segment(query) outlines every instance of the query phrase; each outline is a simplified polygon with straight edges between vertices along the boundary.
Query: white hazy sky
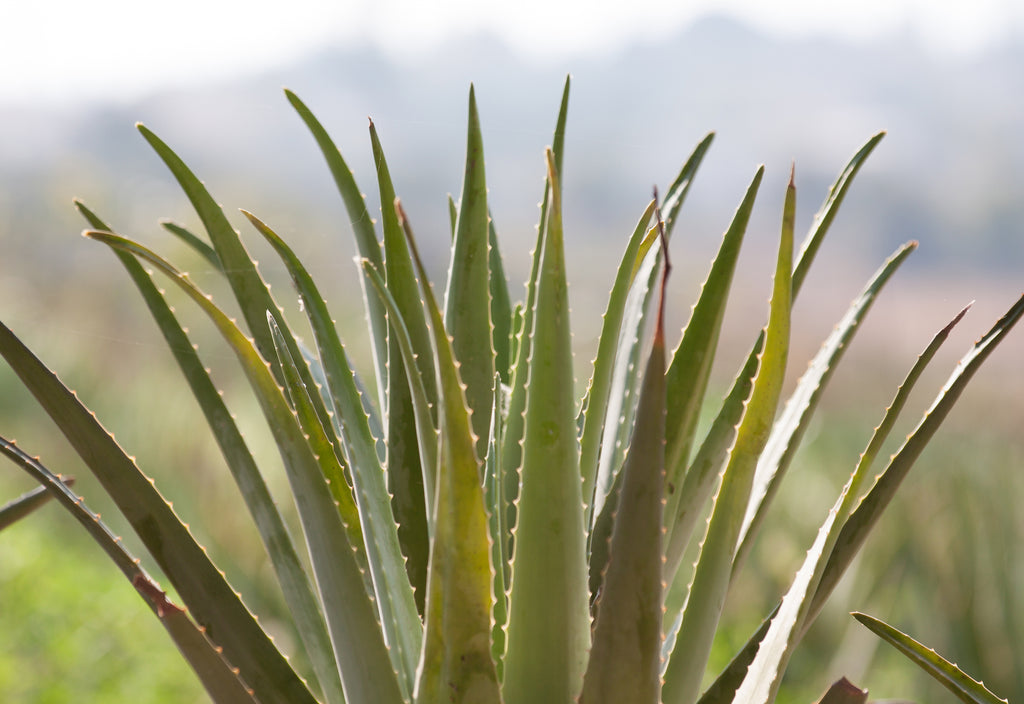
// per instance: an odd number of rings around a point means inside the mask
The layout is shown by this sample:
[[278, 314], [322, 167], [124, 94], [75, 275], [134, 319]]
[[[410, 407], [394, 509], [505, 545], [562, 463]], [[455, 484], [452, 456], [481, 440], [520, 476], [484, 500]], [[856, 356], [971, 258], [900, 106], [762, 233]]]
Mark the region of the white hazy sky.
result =
[[1011, 0], [701, 0], [509, 0], [499, 3], [481, 0], [263, 0], [0, 0], [0, 102], [70, 102], [87, 96], [126, 100], [167, 84], [266, 68], [298, 57], [325, 45], [370, 41], [405, 57], [457, 35], [487, 30], [505, 39], [512, 47], [537, 59], [616, 46], [641, 37], [658, 38], [674, 31], [703, 13], [720, 12], [743, 18], [764, 29], [787, 35], [818, 33], [861, 39], [908, 30], [937, 51], [970, 52], [1013, 35], [1024, 36], [1024, 1]]

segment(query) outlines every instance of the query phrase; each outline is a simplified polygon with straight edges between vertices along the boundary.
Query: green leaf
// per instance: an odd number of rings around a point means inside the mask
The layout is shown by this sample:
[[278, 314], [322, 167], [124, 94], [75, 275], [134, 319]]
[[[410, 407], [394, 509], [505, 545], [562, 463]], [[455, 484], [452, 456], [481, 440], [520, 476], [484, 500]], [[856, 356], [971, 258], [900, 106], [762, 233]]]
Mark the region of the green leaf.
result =
[[1008, 704], [1007, 700], [998, 697], [986, 688], [982, 683], [975, 680], [963, 672], [960, 668], [941, 657], [932, 649], [928, 648], [904, 633], [881, 621], [865, 614], [854, 612], [853, 616], [870, 630], [897, 649], [967, 704]]
[[283, 459], [298, 509], [336, 658], [347, 700], [351, 704], [366, 702], [397, 703], [403, 700], [398, 679], [392, 666], [372, 603], [365, 591], [363, 577], [341, 517], [312, 449], [267, 364], [237, 326], [182, 274], [165, 261], [140, 245], [108, 233], [89, 232], [87, 236], [146, 260], [171, 279], [208, 315], [234, 351], [255, 392]]
[[24, 453], [10, 441], [0, 437], [0, 451], [43, 485], [39, 488], [49, 497], [55, 498], [72, 516], [78, 520], [133, 585], [138, 593], [157, 616], [181, 653], [197, 675], [215, 704], [252, 704], [257, 701], [254, 691], [246, 686], [239, 673], [225, 658], [220, 649], [207, 636], [204, 630], [191, 620], [185, 611], [171, 602], [160, 588], [139, 565], [138, 561], [127, 552], [119, 539], [100, 520], [99, 515], [89, 510], [69, 488], [69, 482], [51, 472], [37, 460]]
[[902, 263], [917, 246], [917, 242], [910, 242], [897, 250], [883, 265], [856, 299], [811, 362], [788, 401], [773, 429], [757, 467], [752, 497], [744, 519], [734, 571], [738, 571], [750, 549], [772, 500], [809, 424], [820, 398], [841, 358], [881, 290]]
[[[48, 502], [52, 497], [45, 487], [38, 487], [12, 500], [0, 507], [0, 531], [8, 527], [19, 520], [27, 516]], [[65, 478], [61, 477], [60, 479], [65, 485], [71, 486], [75, 481], [70, 477]]]
[[[845, 521], [860, 494], [861, 487], [870, 475], [872, 465], [894, 426], [917, 380], [967, 309], [963, 309], [950, 323], [937, 333], [915, 363], [885, 413], [882, 421], [875, 430], [837, 504], [832, 512], [841, 521]], [[814, 621], [861, 544], [852, 544], [840, 554], [832, 554], [835, 548], [834, 536], [830, 535], [828, 545], [818, 552], [831, 557], [822, 570], [819, 560], [820, 577], [815, 577], [814, 593], [809, 607], [794, 627], [797, 634], [794, 643], [800, 640]], [[733, 696], [759, 648], [780, 607], [777, 608], [723, 671], [701, 699], [701, 704], [732, 701]], [[852, 310], [858, 308], [859, 300], [854, 302]]]
[[208, 636], [224, 648], [225, 657], [241, 671], [242, 677], [262, 701], [315, 702], [311, 694], [214, 565], [164, 499], [94, 416], [6, 326], [0, 323], [0, 352], [47, 413], [54, 420], [118, 507], [187, 605], [195, 621], [205, 628]]
[[[514, 504], [519, 492], [519, 474], [521, 465], [528, 363], [532, 348], [533, 320], [541, 254], [548, 221], [550, 183], [546, 178], [543, 194], [537, 240], [533, 253], [530, 275], [527, 282], [526, 302], [522, 307], [522, 324], [517, 323], [514, 328], [518, 332], [512, 345], [514, 352], [511, 388], [509, 394], [507, 421], [503, 441], [501, 465], [505, 474], [505, 499], [509, 506], [508, 524], [513, 527], [517, 521]], [[563, 91], [551, 148], [554, 155], [556, 168], [561, 173], [570, 84], [570, 77], [567, 76]]]
[[[343, 513], [346, 525], [361, 524], [369, 569], [386, 641], [396, 670], [404, 680], [403, 689], [411, 694], [421, 645], [422, 631], [411, 585], [407, 576], [381, 465], [354, 375], [323, 298], [309, 274], [287, 244], [269, 227], [253, 215], [244, 213], [280, 255], [304, 301], [339, 421], [351, 466], [354, 488], [358, 498], [358, 518]], [[322, 472], [331, 482], [332, 491], [350, 495], [329, 437], [317, 438], [323, 431], [314, 415], [303, 424], [306, 433], [320, 442], [316, 453]], [[295, 396], [307, 387], [299, 377]], [[287, 341], [282, 334], [280, 342], [287, 348]], [[355, 543], [356, 537], [350, 530], [349, 539]], [[304, 394], [311, 401], [313, 395]]]
[[[758, 357], [763, 350], [764, 334], [762, 330], [747, 357], [687, 472], [687, 476], [693, 475], [691, 482], [705, 490], [697, 493], [710, 492], [711, 483], [720, 471], [735, 437], [735, 431], [744, 409], [744, 402], [750, 394], [753, 377], [758, 368]], [[834, 182], [803, 243], [793, 270], [792, 299], [798, 295], [807, 272], [836, 215], [845, 195], [864, 162], [884, 136], [884, 132], [875, 135], [854, 155]], [[697, 516], [692, 514], [687, 522], [677, 517], [669, 537], [669, 549], [677, 553], [681, 544], [685, 545]]]
[[466, 161], [462, 195], [460, 200], [445, 300], [445, 325], [452, 337], [454, 352], [460, 368], [460, 377], [465, 385], [478, 456], [483, 457], [486, 452], [486, 440], [491, 402], [491, 389], [495, 366], [492, 336], [489, 272], [489, 217], [487, 205], [482, 137], [473, 86], [470, 90]]
[[488, 237], [489, 286], [491, 303], [492, 343], [495, 353], [495, 366], [503, 384], [511, 384], [511, 374], [510, 369], [513, 359], [511, 352], [511, 336], [513, 319], [511, 299], [493, 218], [489, 218]]
[[846, 165], [832, 185], [826, 199], [814, 218], [810, 230], [801, 247], [793, 273], [793, 283], [794, 299], [801, 288], [815, 256], [837, 213], [853, 180], [868, 157], [885, 135], [884, 131], [873, 136], [859, 149]]
[[[332, 648], [319, 604], [282, 517], [234, 420], [198, 355], [197, 351], [152, 279], [135, 257], [122, 251], [113, 250], [139, 290], [169, 346], [202, 410], [254, 520], [278, 578], [285, 599], [328, 703], [342, 703], [344, 699]], [[112, 229], [83, 204], [75, 200], [75, 205], [92, 227], [107, 231]]]
[[652, 200], [647, 206], [631, 236], [619, 265], [603, 318], [602, 328], [589, 385], [582, 407], [583, 427], [581, 438], [581, 453], [582, 495], [588, 503], [588, 526], [592, 525], [592, 514], [595, 503], [595, 482], [609, 397], [611, 393], [611, 380], [626, 301], [634, 279], [641, 253], [641, 246], [648, 232], [648, 224], [655, 210], [656, 203]]
[[730, 581], [731, 567], [737, 544], [741, 516], [748, 501], [756, 463], [769, 434], [780, 394], [788, 353], [792, 288], [791, 280], [795, 207], [795, 187], [791, 178], [786, 194], [781, 237], [768, 325], [765, 332], [765, 347], [754, 382], [712, 512], [676, 643], [666, 670], [663, 697], [666, 704], [682, 704], [696, 700]]
[[[215, 270], [223, 273], [223, 267], [215, 249], [185, 227], [170, 221], [162, 221], [161, 226], [169, 232], [177, 237], [185, 243], [198, 254]], [[97, 229], [105, 229], [100, 225], [92, 224]], [[75, 205], [80, 205], [77, 201]]]
[[695, 175], [714, 139], [714, 133], [708, 133], [697, 145], [685, 162], [676, 178], [665, 193], [665, 198], [662, 208], [664, 215], [665, 229], [667, 236], [672, 234], [679, 212], [686, 198]]
[[434, 342], [439, 401], [440, 438], [434, 526], [427, 587], [424, 645], [415, 696], [416, 704], [440, 704], [451, 701], [496, 704], [501, 701], [495, 665], [491, 657], [491, 629], [492, 579], [488, 526], [481, 479], [482, 469], [476, 454], [470, 415], [454, 352], [438, 305], [417, 250], [411, 228], [399, 204], [395, 203], [419, 275]]
[[[246, 250], [238, 233], [230, 223], [221, 208], [199, 179], [167, 145], [143, 125], [137, 124], [139, 131], [168, 167], [187, 196], [200, 218], [223, 266], [223, 270], [245, 319], [256, 346], [263, 358], [270, 362], [275, 378], [281, 383], [281, 371], [277, 364], [273, 341], [266, 323], [266, 312], [270, 311], [281, 330], [289, 329], [282, 310], [274, 300], [255, 263]], [[326, 431], [334, 434], [330, 416], [322, 399], [317, 394], [310, 398], [317, 415]], [[294, 337], [290, 332], [285, 336], [292, 359], [302, 359], [302, 354]], [[308, 367], [303, 365], [298, 368], [304, 383], [312, 389], [316, 386]]]
[[519, 497], [510, 598], [508, 637], [503, 694], [507, 704], [530, 704], [534, 702], [568, 702], [579, 693], [590, 643], [589, 599], [573, 380], [573, 367], [559, 187], [554, 154], [548, 149], [548, 180], [551, 185], [547, 226], [541, 254], [540, 276], [537, 288], [526, 403], [521, 488]]
[[[624, 315], [612, 364], [611, 392], [606, 405], [596, 478], [592, 512], [597, 517], [592, 521], [596, 528], [598, 523], [606, 524], [599, 530], [606, 530], [609, 517], [614, 508], [614, 502], [605, 502], [606, 497], [614, 494], [613, 486], [624, 459], [635, 417], [638, 391], [644, 364], [642, 360], [647, 340], [648, 313], [655, 280], [662, 256], [660, 240], [649, 233], [648, 238], [642, 242], [632, 277], [638, 284], [631, 287], [624, 305]], [[671, 233], [678, 213], [684, 201], [697, 170], [710, 146], [713, 136], [709, 135], [699, 143], [685, 163], [666, 195], [668, 218], [665, 223], [666, 242]]]
[[492, 407], [490, 431], [488, 438], [488, 451], [485, 461], [485, 476], [484, 480], [485, 506], [490, 507], [488, 519], [491, 542], [492, 563], [494, 567], [493, 598], [494, 596], [492, 639], [492, 654], [499, 682], [503, 679], [506, 632], [508, 617], [508, 600], [507, 587], [511, 570], [510, 556], [506, 550], [511, 543], [506, 511], [500, 509], [504, 504], [500, 446], [504, 423], [502, 412], [503, 394], [500, 377], [496, 375], [494, 385], [494, 402]]
[[434, 514], [433, 506], [436, 489], [437, 466], [438, 430], [434, 423], [433, 410], [427, 398], [422, 375], [415, 371], [416, 361], [407, 329], [397, 304], [388, 289], [384, 280], [368, 260], [363, 260], [363, 266], [374, 289], [385, 304], [389, 318], [389, 323], [398, 343], [404, 362], [405, 377], [409, 386], [417, 430], [417, 439], [424, 480], [424, 488], [425, 510], [427, 519], [426, 528], [428, 534], [431, 538], [434, 530], [433, 519]]
[[394, 208], [395, 193], [384, 154], [374, 125], [371, 120], [369, 130], [379, 186], [385, 251], [384, 273], [388, 288], [398, 306], [414, 352], [413, 366], [407, 372], [395, 330], [395, 323], [389, 315], [388, 336], [388, 352], [386, 460], [388, 471], [388, 488], [392, 496], [392, 505], [402, 551], [406, 558], [406, 572], [415, 592], [418, 612], [423, 614], [429, 549], [426, 511], [424, 497], [424, 478], [417, 439], [418, 434], [407, 374], [420, 375], [428, 399], [432, 405], [437, 394], [430, 337], [411, 257]]
[[[814, 602], [821, 604], [858, 551], [912, 466], [952, 408], [972, 377], [987, 358], [1024, 314], [1024, 296], [1022, 296], [992, 328], [989, 332], [976, 343], [960, 361], [953, 373], [916, 428], [907, 438], [903, 445], [891, 458], [887, 467], [876, 479], [874, 484], [847, 520], [832, 552]], [[943, 330], [947, 335], [952, 324]]]
[[[381, 248], [374, 226], [374, 222], [367, 209], [364, 196], [356, 183], [352, 172], [328, 133], [306, 105], [291, 91], [285, 89], [286, 97], [311, 132], [328, 166], [346, 208], [360, 257], [367, 259], [380, 271], [384, 270]], [[387, 324], [384, 308], [376, 298], [368, 295], [365, 277], [362, 281], [364, 300], [368, 319], [377, 383], [378, 404], [381, 414], [386, 408], [385, 396], [387, 373]]]
[[[672, 538], [667, 551], [667, 576], [675, 574], [699, 511], [705, 505], [713, 485], [712, 473], [707, 471], [684, 474], [715, 353], [735, 268], [753, 206], [764, 172], [763, 166], [757, 171], [726, 232], [709, 274], [667, 372], [668, 400], [666, 425], [667, 517], [666, 526]], [[673, 528], [682, 521], [679, 531]]]
[[662, 280], [656, 332], [639, 399], [637, 418], [626, 459], [620, 474], [622, 481], [610, 543], [610, 555], [598, 600], [592, 647], [579, 700], [581, 704], [660, 703], [663, 598], [663, 551], [662, 547], [665, 471], [666, 368], [664, 330], [665, 285], [669, 268], [666, 262]]

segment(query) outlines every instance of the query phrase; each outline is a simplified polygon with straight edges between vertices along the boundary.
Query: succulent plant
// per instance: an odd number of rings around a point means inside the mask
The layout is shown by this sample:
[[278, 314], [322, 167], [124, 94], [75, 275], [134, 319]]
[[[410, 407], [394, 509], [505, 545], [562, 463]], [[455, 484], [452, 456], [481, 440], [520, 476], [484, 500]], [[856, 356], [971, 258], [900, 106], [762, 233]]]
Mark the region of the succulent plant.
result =
[[[880, 291], [917, 244], [901, 246], [874, 275], [824, 344], [780, 411], [792, 305], [849, 186], [882, 135], [875, 135], [853, 156], [828, 193], [794, 262], [795, 186], [791, 176], [786, 193], [768, 320], [707, 428], [698, 433], [724, 313], [740, 248], [764, 171], [758, 168], [725, 235], [677, 348], [666, 347], [666, 291], [673, 227], [713, 136], [702, 139], [665, 192], [648, 203], [629, 237], [613, 283], [585, 396], [576, 398], [563, 234], [561, 173], [569, 87], [567, 80], [552, 145], [544, 154], [546, 182], [525, 302], [513, 304], [488, 207], [481, 130], [471, 87], [463, 194], [451, 206], [451, 261], [442, 297], [430, 283], [372, 122], [370, 132], [382, 208], [378, 231], [348, 166], [320, 123], [294, 93], [286, 96], [316, 139], [348, 210], [356, 243], [373, 359], [368, 376], [357, 373], [313, 278], [281, 237], [251, 212], [243, 215], [280, 256], [291, 277], [312, 334], [306, 345], [274, 298], [235, 228], [204, 185], [165, 143], [141, 124], [139, 130], [179, 182], [207, 231], [204, 239], [175, 224], [167, 227], [225, 276], [242, 315], [240, 323], [159, 254], [121, 235], [79, 201], [89, 238], [110, 246], [142, 294], [206, 417], [265, 545], [316, 681], [303, 681], [155, 487], [79, 399], [6, 326], [0, 325], [0, 351], [102, 484], [185, 605], [175, 604], [63, 479], [10, 441], [0, 438], [0, 450], [35, 478], [85, 526], [153, 610], [215, 701], [381, 704], [452, 702], [675, 704], [773, 701], [791, 655], [909, 470], [979, 366], [1024, 313], [1023, 298], [966, 354], [917, 427], [876, 477], [873, 463], [918, 377], [963, 313], [937, 334], [914, 364], [833, 506], [820, 506], [823, 523], [786, 595], [711, 686], [701, 689], [726, 596], [749, 551], [832, 372]], [[293, 541], [260, 469], [191, 341], [146, 267], [177, 285], [223, 335], [251, 384], [282, 458], [303, 532]], [[916, 641], [865, 615], [856, 616], [921, 664], [966, 701], [1002, 701]], [[828, 701], [864, 701], [866, 693], [841, 680], [825, 695]], [[40, 500], [37, 494], [1, 512], [0, 527], [21, 516]]]

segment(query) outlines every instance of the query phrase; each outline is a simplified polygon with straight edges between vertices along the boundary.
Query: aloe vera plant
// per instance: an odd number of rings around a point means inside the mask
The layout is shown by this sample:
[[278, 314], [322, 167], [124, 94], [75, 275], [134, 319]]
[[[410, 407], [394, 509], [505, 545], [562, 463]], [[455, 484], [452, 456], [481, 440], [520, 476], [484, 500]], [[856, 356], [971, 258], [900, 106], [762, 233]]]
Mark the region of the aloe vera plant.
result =
[[[705, 432], [697, 433], [720, 330], [741, 244], [764, 173], [758, 168], [733, 218], [677, 347], [667, 347], [666, 290], [673, 228], [713, 136], [699, 143], [663, 196], [648, 203], [629, 237], [611, 289], [586, 394], [576, 398], [563, 234], [562, 161], [569, 86], [567, 81], [551, 147], [543, 154], [546, 177], [536, 244], [523, 303], [513, 304], [488, 207], [482, 133], [471, 87], [463, 194], [452, 210], [451, 262], [442, 294], [431, 285], [372, 122], [370, 132], [382, 209], [378, 231], [348, 165], [313, 113], [290, 91], [286, 96], [315, 138], [345, 203], [355, 236], [373, 361], [366, 379], [353, 366], [318, 286], [286, 242], [252, 212], [243, 215], [281, 258], [295, 286], [312, 335], [306, 344], [272, 296], [240, 235], [198, 177], [150, 129], [138, 127], [199, 213], [206, 239], [174, 224], [167, 227], [223, 275], [235, 296], [241, 323], [170, 262], [127, 237], [79, 202], [89, 238], [110, 247], [135, 283], [178, 361], [220, 447], [267, 550], [316, 681], [302, 680], [155, 487], [79, 399], [2, 323], [0, 354], [49, 413], [110, 496], [184, 603], [175, 605], [60, 475], [4, 438], [0, 449], [83, 524], [152, 609], [215, 701], [379, 704], [460, 702], [677, 704], [774, 701], [789, 658], [911, 467], [980, 365], [1024, 313], [1022, 298], [969, 350], [918, 425], [879, 473], [873, 465], [914, 384], [964, 310], [930, 342], [907, 376], [832, 507], [821, 506], [822, 526], [789, 590], [713, 684], [702, 687], [729, 587], [740, 571], [834, 368], [877, 296], [917, 243], [903, 245], [877, 271], [824, 344], [780, 411], [793, 301], [852, 181], [883, 135], [872, 137], [841, 171], [794, 259], [796, 190], [792, 176], [787, 187], [768, 320]], [[303, 538], [293, 541], [262, 473], [186, 332], [146, 267], [176, 285], [223, 335], [252, 386], [284, 463]], [[1003, 701], [909, 637], [867, 616], [857, 616], [969, 702]], [[867, 694], [841, 680], [822, 701], [863, 701]], [[0, 512], [4, 525], [25, 515], [40, 499], [33, 495]], [[699, 557], [691, 570], [683, 558], [695, 540]]]

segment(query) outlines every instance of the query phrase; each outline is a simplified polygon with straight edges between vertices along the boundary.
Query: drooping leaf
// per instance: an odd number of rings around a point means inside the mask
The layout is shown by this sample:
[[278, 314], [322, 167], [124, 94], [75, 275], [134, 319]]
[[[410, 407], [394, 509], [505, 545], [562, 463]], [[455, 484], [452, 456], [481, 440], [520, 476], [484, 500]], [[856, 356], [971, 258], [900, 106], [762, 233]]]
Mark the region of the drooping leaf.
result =
[[870, 630], [897, 649], [967, 704], [1008, 704], [1007, 700], [998, 697], [985, 687], [983, 683], [975, 680], [965, 673], [960, 668], [904, 633], [881, 621], [862, 613], [853, 613], [853, 616]]
[[113, 500], [187, 605], [192, 616], [212, 640], [224, 649], [225, 657], [240, 670], [243, 679], [256, 692], [258, 700], [314, 703], [312, 695], [225, 579], [158, 491], [76, 396], [4, 325], [0, 322], [0, 353], [61, 430]]
[[564, 258], [560, 192], [554, 154], [548, 149], [548, 180], [551, 186], [546, 234], [542, 245], [540, 271], [533, 317], [532, 354], [529, 361], [522, 468], [510, 591], [508, 646], [504, 667], [503, 693], [506, 704], [531, 704], [539, 701], [568, 702], [580, 692], [590, 638], [589, 600], [573, 377], [572, 349]]
[[5, 455], [43, 485], [41, 489], [54, 498], [83, 526], [122, 572], [157, 617], [174, 642], [179, 651], [196, 673], [210, 697], [217, 704], [254, 704], [257, 700], [254, 691], [244, 683], [239, 671], [226, 660], [221, 650], [187, 614], [185, 610], [172, 603], [152, 579], [139, 565], [138, 561], [126, 551], [120, 539], [113, 534], [96, 514], [85, 506], [82, 499], [71, 492], [68, 482], [16, 447], [13, 442], [0, 437], [0, 454]]

